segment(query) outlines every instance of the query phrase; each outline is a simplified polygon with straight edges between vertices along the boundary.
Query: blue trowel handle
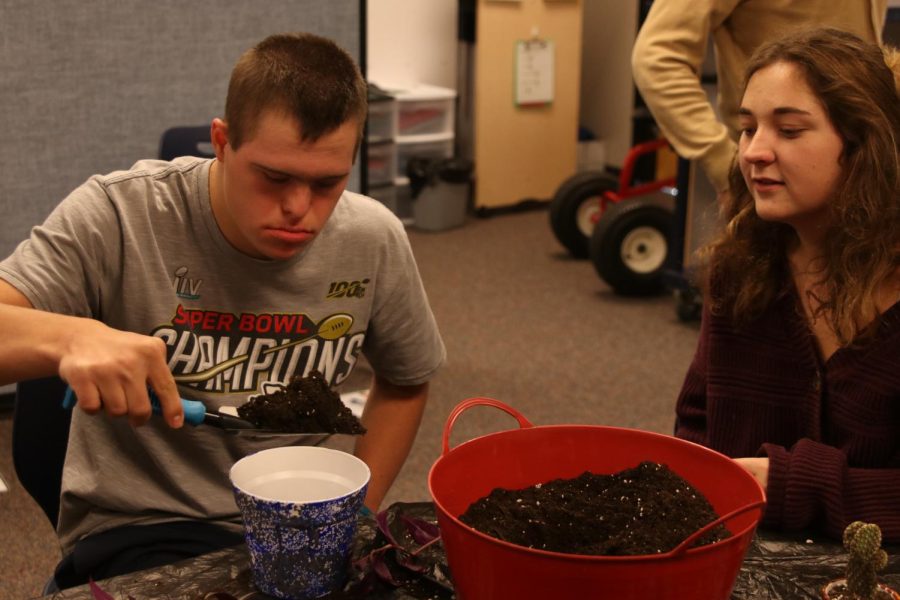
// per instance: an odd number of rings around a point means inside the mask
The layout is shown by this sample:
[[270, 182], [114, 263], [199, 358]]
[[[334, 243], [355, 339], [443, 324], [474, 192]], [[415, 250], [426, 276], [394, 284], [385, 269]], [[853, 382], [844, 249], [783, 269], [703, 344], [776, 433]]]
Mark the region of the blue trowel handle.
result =
[[[206, 414], [206, 410], [205, 406], [202, 402], [184, 399], [182, 397], [181, 401], [183, 409], [185, 422], [195, 426], [203, 423]], [[67, 409], [71, 408], [75, 405], [77, 400], [71, 387], [67, 387], [63, 402], [63, 407]], [[161, 406], [157, 397], [153, 390], [148, 389], [150, 399], [153, 413], [159, 415], [161, 414]]]
[[[180, 398], [183, 409], [185, 422], [195, 426], [203, 423], [206, 413], [206, 407], [202, 402]], [[151, 402], [153, 413], [159, 415], [162, 413], [160, 404], [158, 398], [153, 390], [148, 388], [149, 397]]]

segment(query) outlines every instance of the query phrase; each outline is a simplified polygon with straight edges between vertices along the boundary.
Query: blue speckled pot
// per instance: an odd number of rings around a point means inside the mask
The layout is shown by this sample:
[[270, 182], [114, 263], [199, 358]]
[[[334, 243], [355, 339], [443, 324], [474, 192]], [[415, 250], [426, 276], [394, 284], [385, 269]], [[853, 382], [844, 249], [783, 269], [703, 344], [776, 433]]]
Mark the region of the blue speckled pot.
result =
[[301, 446], [265, 450], [238, 461], [230, 470], [236, 501], [244, 520], [254, 582], [261, 591], [277, 597], [298, 600], [318, 598], [342, 587], [347, 573], [347, 563], [357, 521], [357, 513], [362, 505], [370, 474], [364, 462], [349, 454], [325, 448]]

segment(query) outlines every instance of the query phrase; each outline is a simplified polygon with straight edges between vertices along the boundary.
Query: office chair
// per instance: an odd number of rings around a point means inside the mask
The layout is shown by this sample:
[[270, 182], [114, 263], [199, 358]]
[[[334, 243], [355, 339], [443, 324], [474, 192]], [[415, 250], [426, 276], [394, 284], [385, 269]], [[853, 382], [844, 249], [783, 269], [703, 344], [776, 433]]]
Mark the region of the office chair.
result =
[[57, 377], [19, 382], [16, 387], [12, 434], [12, 451], [15, 472], [24, 489], [33, 497], [55, 528], [57, 524], [60, 500], [61, 482], [71, 419], [71, 410], [63, 409], [62, 403], [66, 388], [66, 383]]
[[210, 125], [203, 126], [182, 126], [170, 128], [163, 133], [160, 144], [159, 159], [168, 160], [181, 156], [194, 156], [211, 158], [215, 156], [211, 143], [210, 132]]

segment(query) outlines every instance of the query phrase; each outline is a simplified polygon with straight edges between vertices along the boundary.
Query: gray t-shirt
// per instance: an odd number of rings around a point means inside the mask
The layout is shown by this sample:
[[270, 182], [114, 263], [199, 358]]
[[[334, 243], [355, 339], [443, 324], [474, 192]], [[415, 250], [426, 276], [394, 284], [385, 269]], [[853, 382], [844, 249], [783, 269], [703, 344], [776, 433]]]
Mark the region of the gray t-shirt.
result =
[[[115, 328], [157, 336], [166, 341], [170, 369], [178, 380], [182, 397], [204, 401], [209, 411], [238, 404], [318, 368], [333, 386], [347, 379], [362, 351], [377, 374], [394, 383], [410, 385], [429, 381], [444, 359], [445, 352], [403, 226], [389, 210], [371, 198], [345, 191], [324, 229], [306, 249], [286, 262], [254, 259], [234, 249], [221, 234], [211, 211], [208, 186], [210, 160], [184, 157], [170, 162], [141, 161], [128, 170], [92, 178], [68, 196], [0, 266], [0, 276], [21, 291], [37, 309], [98, 319]], [[252, 438], [230, 435], [206, 426], [170, 430], [159, 417], [136, 429], [123, 420], [74, 411], [63, 482], [59, 532], [65, 553], [79, 538], [121, 525], [192, 519], [240, 523], [227, 474], [233, 462], [264, 447], [286, 445], [284, 438]]]

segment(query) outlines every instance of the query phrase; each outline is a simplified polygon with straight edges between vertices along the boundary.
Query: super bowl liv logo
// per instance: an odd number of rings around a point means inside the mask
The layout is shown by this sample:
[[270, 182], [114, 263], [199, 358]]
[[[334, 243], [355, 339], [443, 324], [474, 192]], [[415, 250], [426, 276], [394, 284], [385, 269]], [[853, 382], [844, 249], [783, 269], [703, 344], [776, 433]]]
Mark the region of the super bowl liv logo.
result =
[[175, 270], [173, 285], [177, 296], [181, 298], [195, 300], [200, 298], [199, 291], [203, 281], [202, 279], [194, 279], [187, 276], [188, 270], [188, 266], [181, 266]]

